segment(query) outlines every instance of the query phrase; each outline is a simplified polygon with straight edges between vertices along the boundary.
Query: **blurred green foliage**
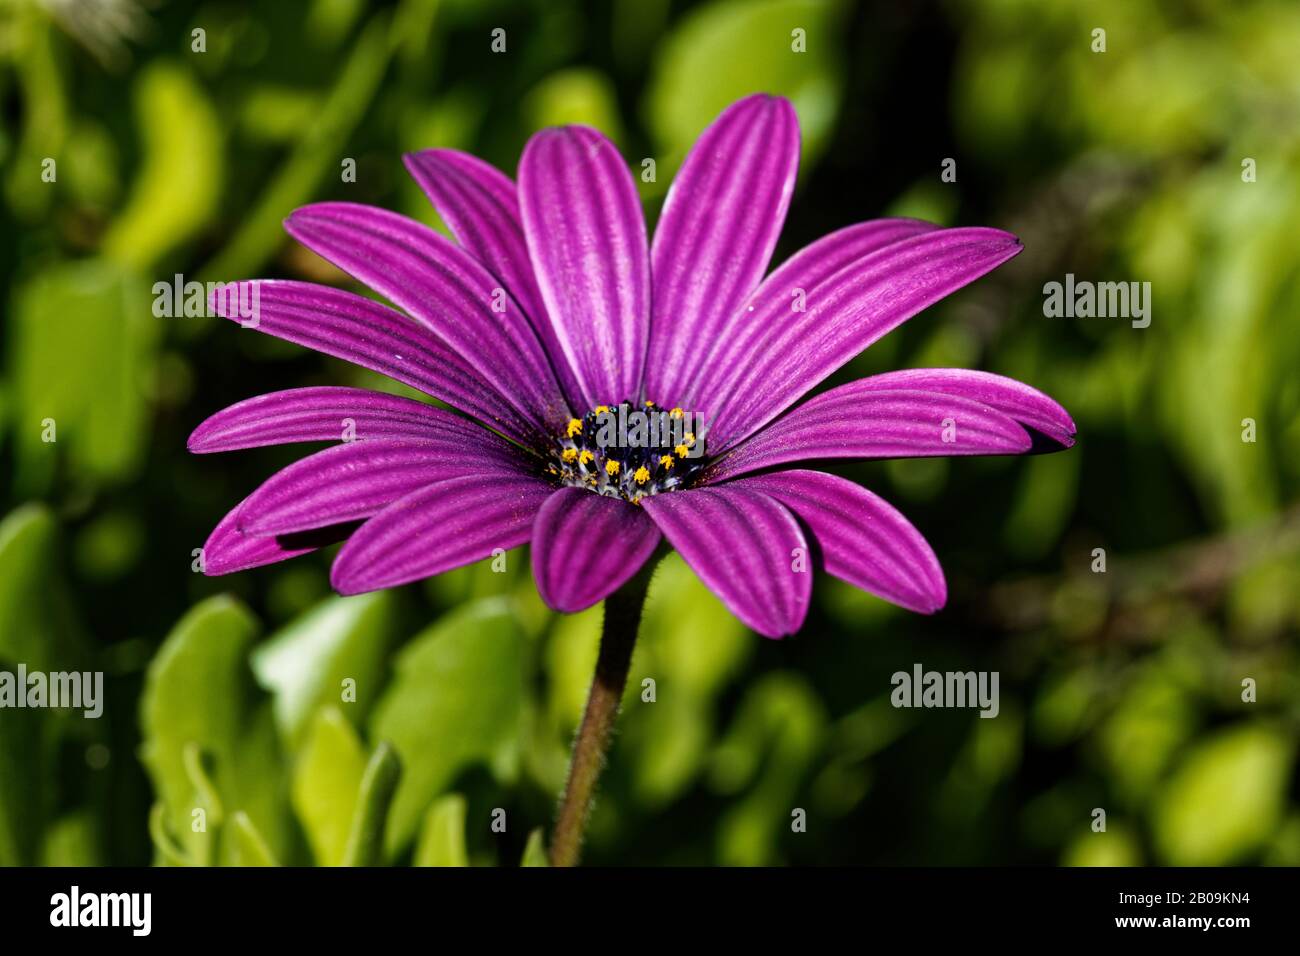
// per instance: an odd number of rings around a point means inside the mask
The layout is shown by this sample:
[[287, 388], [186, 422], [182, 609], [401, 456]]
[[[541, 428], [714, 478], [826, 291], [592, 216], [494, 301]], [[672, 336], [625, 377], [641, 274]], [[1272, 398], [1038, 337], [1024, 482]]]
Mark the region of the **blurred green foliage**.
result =
[[[0, 4], [4, 322], [0, 410], [0, 666], [106, 672], [103, 719], [55, 710], [0, 710], [0, 863], [545, 865], [544, 844], [596, 654], [601, 611], [557, 617], [539, 602], [522, 549], [500, 575], [481, 565], [391, 592], [344, 599], [328, 594], [328, 552], [218, 580], [193, 573], [193, 553], [225, 510], [299, 450], [269, 449], [195, 460], [184, 451], [187, 432], [216, 408], [266, 390], [329, 383], [401, 388], [329, 359], [199, 318], [155, 319], [149, 305], [154, 281], [284, 276], [339, 283], [346, 279], [285, 239], [279, 223], [296, 205], [326, 198], [370, 202], [439, 224], [399, 162], [404, 149], [467, 148], [509, 171], [536, 126], [584, 121], [608, 130], [632, 165], [654, 157], [658, 177], [640, 185], [651, 221], [693, 137], [727, 102], [756, 89], [790, 96], [804, 124], [805, 160], [778, 259], [835, 227], [889, 213], [1013, 229], [1026, 242], [1023, 256], [874, 346], [844, 376], [928, 363], [980, 367], [1018, 377], [1055, 395], [1077, 418], [1081, 444], [1067, 454], [1018, 460], [898, 461], [835, 468], [896, 501], [932, 541], [950, 578], [951, 606], [934, 618], [915, 617], [823, 577], [804, 633], [780, 644], [749, 634], [673, 555], [655, 573], [613, 754], [591, 825], [588, 860], [611, 863], [831, 863], [1300, 864], [1300, 801], [1297, 797], [1300, 412], [1300, 275], [1292, 235], [1300, 214], [1300, 7], [1284, 1], [962, 0], [927, 5], [813, 0], [490, 0], [293, 0], [283, 3], [90, 1], [61, 7], [14, 0]], [[1083, 279], [1152, 282], [1152, 326], [1043, 318], [1041, 287], [1069, 272]], [[1000, 671], [1001, 714], [894, 709], [889, 676], [919, 661], [928, 669]], [[489, 51], [495, 27], [506, 29], [507, 53]], [[939, 179], [944, 158], [956, 159], [956, 183]]]

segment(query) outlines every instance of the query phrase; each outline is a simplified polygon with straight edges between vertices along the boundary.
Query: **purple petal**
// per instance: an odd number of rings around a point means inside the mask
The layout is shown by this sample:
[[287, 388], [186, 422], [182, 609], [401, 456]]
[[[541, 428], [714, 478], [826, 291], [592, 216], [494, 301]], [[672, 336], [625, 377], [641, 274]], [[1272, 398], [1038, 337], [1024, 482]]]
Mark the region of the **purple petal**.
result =
[[1040, 432], [1064, 447], [1072, 447], [1077, 430], [1074, 421], [1061, 405], [1043, 393], [1017, 380], [987, 372], [961, 369], [921, 368], [885, 373], [863, 379], [853, 384], [863, 390], [883, 390], [904, 389], [963, 396], [1005, 413], [1023, 425]]
[[951, 394], [910, 390], [881, 390], [860, 387], [859, 381], [820, 394], [740, 444], [708, 469], [707, 478], [711, 483], [786, 462], [833, 458], [885, 458], [1020, 454], [1031, 450], [1032, 440], [1028, 432], [1007, 414], [971, 399]]
[[538, 429], [491, 386], [465, 360], [421, 326], [388, 307], [352, 293], [315, 284], [290, 281], [263, 280], [228, 284], [226, 294], [215, 292], [210, 302], [218, 314], [239, 322], [238, 301], [251, 302], [255, 286], [258, 311], [256, 330], [381, 373], [441, 400], [522, 441], [540, 441]]
[[798, 120], [788, 100], [759, 93], [732, 104], [701, 134], [672, 184], [655, 231], [651, 255], [653, 290], [650, 347], [646, 370], [647, 396], [665, 401], [687, 394], [705, 356], [702, 344], [716, 341], [762, 279], [784, 222], [796, 178], [800, 147]]
[[649, 259], [642, 208], [630, 175], [616, 147], [597, 131], [585, 127], [571, 126], [541, 131], [531, 138], [521, 158], [518, 177], [521, 211], [531, 259], [555, 334], [582, 390], [586, 408], [639, 398], [649, 325], [650, 280]]
[[807, 542], [792, 513], [770, 496], [732, 485], [671, 492], [642, 499], [642, 506], [698, 575], [747, 626], [770, 638], [797, 632], [807, 612], [811, 590], [811, 571], [794, 571], [797, 548], [807, 555]]
[[907, 609], [928, 614], [943, 608], [947, 597], [946, 583], [938, 559], [922, 535], [892, 506], [874, 494], [846, 479], [814, 471], [792, 470], [743, 479], [723, 487], [752, 489], [782, 502], [808, 527], [825, 571], [851, 584]]
[[302, 442], [342, 441], [347, 433], [359, 440], [427, 437], [448, 419], [463, 421], [440, 409], [411, 399], [355, 388], [326, 386], [293, 389], [261, 395], [239, 402], [213, 414], [195, 429], [188, 440], [188, 449], [196, 454]]
[[509, 447], [480, 429], [485, 441], [468, 443], [453, 435], [437, 435], [429, 441], [361, 441], [329, 448], [287, 466], [263, 483], [245, 502], [238, 519], [240, 530], [252, 535], [279, 535], [368, 518], [404, 496], [436, 482], [472, 473], [486, 483], [500, 476], [513, 477], [526, 467]]
[[555, 490], [547, 482], [524, 475], [485, 478], [471, 475], [438, 482], [398, 500], [361, 526], [341, 549], [332, 567], [331, 580], [334, 589], [347, 595], [409, 583], [484, 558], [497, 549], [507, 550], [528, 542], [536, 513]]
[[208, 576], [219, 576], [250, 568], [278, 562], [311, 552], [329, 541], [320, 537], [296, 536], [284, 539], [273, 537], [257, 537], [245, 534], [239, 530], [237, 520], [245, 499], [220, 521], [203, 546], [203, 573]]
[[652, 554], [660, 539], [659, 530], [640, 508], [620, 499], [598, 495], [581, 488], [562, 488], [551, 495], [537, 515], [532, 531], [532, 561], [535, 580], [543, 600], [554, 610], [567, 613], [580, 611], [601, 601], [631, 578]]
[[521, 221], [516, 187], [511, 179], [491, 165], [467, 153], [448, 149], [432, 149], [405, 155], [404, 162], [461, 246], [477, 258], [507, 289], [526, 314], [546, 351], [551, 365], [571, 406], [581, 407], [583, 398], [551, 325], [532, 267]]
[[753, 433], [862, 350], [913, 315], [1016, 255], [1022, 247], [1012, 234], [985, 228], [958, 228], [933, 231], [894, 242], [844, 268], [804, 293], [805, 312], [794, 311], [771, 323], [753, 350], [750, 362], [736, 367], [731, 384], [720, 393], [718, 418], [708, 433], [711, 451], [718, 452]]
[[[297, 210], [285, 221], [285, 229], [300, 242], [401, 307], [458, 353], [526, 417], [553, 430], [570, 416], [543, 349], [529, 323], [497, 280], [471, 255], [431, 229], [404, 216], [360, 204], [333, 202], [310, 205]], [[506, 311], [493, 311], [496, 303]]]
[[849, 226], [820, 238], [794, 254], [766, 278], [746, 303], [742, 304], [722, 335], [714, 343], [700, 343], [708, 357], [697, 383], [683, 395], [670, 395], [659, 398], [660, 404], [679, 404], [712, 417], [720, 411], [719, 397], [730, 384], [730, 379], [753, 360], [757, 343], [775, 324], [788, 322], [795, 289], [811, 290], [842, 269], [889, 245], [939, 228], [933, 224], [913, 219], [894, 218], [874, 220]]

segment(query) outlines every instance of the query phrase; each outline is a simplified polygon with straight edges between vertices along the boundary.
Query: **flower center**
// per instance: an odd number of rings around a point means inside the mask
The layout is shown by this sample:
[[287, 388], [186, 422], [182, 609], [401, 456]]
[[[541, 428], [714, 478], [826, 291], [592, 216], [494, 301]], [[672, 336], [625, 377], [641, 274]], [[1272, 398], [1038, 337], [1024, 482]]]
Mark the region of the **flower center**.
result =
[[703, 425], [696, 414], [677, 407], [666, 411], [648, 401], [639, 407], [627, 401], [615, 406], [601, 405], [567, 423], [564, 436], [559, 437], [547, 473], [563, 487], [580, 487], [637, 504], [641, 498], [685, 487], [705, 464], [703, 439], [697, 437]]

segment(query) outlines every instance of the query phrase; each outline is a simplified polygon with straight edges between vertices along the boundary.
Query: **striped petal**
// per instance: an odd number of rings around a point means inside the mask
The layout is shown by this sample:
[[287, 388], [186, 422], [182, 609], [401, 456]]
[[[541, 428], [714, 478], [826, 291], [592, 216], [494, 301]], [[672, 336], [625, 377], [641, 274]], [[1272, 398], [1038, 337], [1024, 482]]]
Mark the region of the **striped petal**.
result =
[[766, 637], [779, 637], [796, 632], [806, 616], [811, 590], [811, 573], [806, 569], [796, 571], [798, 554], [807, 555], [807, 541], [790, 510], [770, 496], [738, 486], [726, 485], [660, 494], [643, 499], [642, 506], [670, 542], [705, 583], [743, 623]]
[[734, 368], [731, 384], [723, 389], [717, 419], [708, 433], [711, 451], [719, 452], [753, 433], [877, 339], [923, 309], [1008, 260], [1021, 250], [1020, 242], [1011, 234], [986, 227], [934, 230], [894, 242], [843, 268], [811, 289], [789, 291], [802, 294], [787, 297], [804, 308], [785, 317], [785, 321], [771, 323], [752, 350], [752, 360]]
[[946, 604], [947, 591], [943, 573], [935, 554], [922, 535], [898, 511], [878, 496], [843, 478], [813, 471], [791, 470], [739, 480], [724, 487], [748, 489], [771, 497], [789, 508], [808, 529], [824, 571], [911, 611], [930, 614]]
[[583, 397], [552, 327], [534, 274], [521, 221], [516, 186], [511, 179], [491, 165], [467, 153], [448, 149], [432, 149], [405, 155], [404, 162], [460, 245], [478, 259], [506, 288], [525, 313], [545, 349], [551, 365], [571, 407], [582, 407]]
[[515, 439], [539, 441], [537, 428], [474, 369], [464, 359], [420, 325], [392, 309], [352, 293], [315, 284], [291, 281], [264, 280], [232, 283], [212, 295], [211, 304], [217, 314], [240, 322], [238, 302], [257, 303], [257, 323], [250, 328], [375, 371], [441, 400]]
[[578, 126], [544, 130], [531, 137], [519, 164], [519, 195], [525, 234], [533, 266], [554, 332], [582, 390], [585, 408], [639, 398], [649, 325], [650, 281], [649, 257], [641, 204], [630, 175], [615, 146], [596, 130]]
[[773, 325], [790, 321], [798, 291], [814, 289], [841, 270], [894, 243], [938, 229], [935, 225], [917, 219], [893, 218], [874, 220], [849, 226], [820, 238], [794, 254], [768, 276], [727, 325], [726, 333], [713, 343], [701, 343], [708, 356], [704, 372], [687, 395], [666, 397], [660, 401], [690, 407], [713, 419], [720, 410], [720, 400], [736, 376], [752, 361], [760, 340], [770, 332]]
[[856, 382], [820, 394], [751, 437], [709, 467], [704, 480], [715, 482], [782, 463], [833, 458], [887, 458], [1019, 454], [1032, 450], [1031, 435], [1009, 415], [974, 400], [951, 394], [913, 390], [860, 388]]
[[449, 419], [462, 423], [457, 417], [427, 404], [402, 397], [356, 388], [327, 386], [292, 389], [265, 394], [239, 402], [213, 414], [193, 431], [187, 443], [188, 450], [195, 453], [208, 453], [303, 442], [412, 438], [428, 437]]
[[553, 493], [538, 513], [533, 527], [531, 546], [534, 576], [542, 599], [554, 610], [567, 613], [577, 612], [598, 603], [633, 577], [655, 550], [661, 536], [657, 527], [643, 510], [620, 499], [595, 494], [581, 488], [563, 488]]
[[368, 518], [395, 501], [432, 483], [468, 474], [485, 480], [521, 474], [524, 465], [502, 442], [498, 448], [487, 444], [466, 446], [450, 435], [427, 441], [375, 441], [353, 442], [329, 448], [289, 465], [268, 479], [246, 500], [238, 518], [240, 530], [255, 535], [279, 535]]
[[498, 282], [474, 257], [425, 225], [386, 210], [352, 203], [331, 202], [311, 205], [297, 210], [285, 221], [285, 229], [300, 242], [401, 307], [457, 353], [519, 411], [549, 432], [568, 418], [568, 411], [543, 349], [529, 323]]
[[555, 490], [547, 482], [524, 475], [491, 478], [469, 475], [438, 482], [396, 501], [361, 526], [339, 552], [331, 572], [332, 586], [342, 594], [355, 594], [408, 583], [482, 559], [497, 549], [508, 550], [528, 542], [537, 512]]
[[220, 576], [251, 568], [279, 562], [308, 553], [345, 537], [351, 527], [321, 529], [320, 531], [282, 537], [261, 537], [248, 535], [239, 530], [238, 517], [247, 498], [224, 517], [209, 536], [203, 547], [203, 573], [208, 576]]
[[986, 372], [963, 369], [922, 368], [890, 372], [866, 378], [853, 384], [862, 391], [903, 389], [966, 397], [1007, 414], [1025, 427], [1032, 429], [1065, 448], [1072, 447], [1077, 430], [1074, 421], [1061, 405], [1042, 392], [1014, 379]]
[[731, 104], [699, 137], [673, 182], [656, 228], [651, 254], [653, 289], [650, 347], [646, 371], [647, 397], [674, 402], [689, 392], [705, 358], [705, 344], [718, 340], [762, 279], [779, 236], [794, 187], [800, 148], [798, 121], [791, 104], [782, 98], [758, 94]]

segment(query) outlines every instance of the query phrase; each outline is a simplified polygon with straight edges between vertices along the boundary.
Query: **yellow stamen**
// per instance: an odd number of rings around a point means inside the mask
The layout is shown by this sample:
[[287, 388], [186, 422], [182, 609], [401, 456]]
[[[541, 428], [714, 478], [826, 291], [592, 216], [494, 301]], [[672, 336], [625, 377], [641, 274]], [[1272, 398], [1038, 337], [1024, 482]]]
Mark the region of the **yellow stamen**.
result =
[[566, 462], [574, 462], [578, 457], [578, 451], [574, 448], [567, 448], [562, 453], [561, 457]]
[[678, 444], [674, 450], [679, 458], [685, 458], [690, 450], [686, 444]]
[[669, 414], [671, 418], [676, 419], [680, 419], [684, 416], [684, 412], [682, 408], [678, 407], [674, 407]]
[[599, 405], [595, 407], [594, 411], [596, 414], [600, 414], [607, 413], [609, 410], [608, 406], [604, 405]]
[[653, 407], [655, 406], [655, 402], [648, 400], [644, 403], [646, 407]]
[[569, 420], [566, 431], [569, 438], [571, 438], [582, 433], [583, 427], [582, 420], [574, 418]]
[[594, 461], [595, 455], [589, 450], [583, 449], [578, 456], [579, 463], [584, 465], [589, 464]]
[[694, 434], [689, 432], [684, 435], [684, 441], [687, 446], [693, 446], [695, 442], [695, 438]]
[[674, 458], [670, 455], [664, 455], [659, 458], [659, 462], [665, 469], [671, 469], [674, 464]]
[[617, 460], [606, 460], [605, 467], [606, 473], [611, 476], [617, 475], [620, 469], [620, 464]]
[[650, 479], [650, 473], [646, 467], [642, 466], [635, 471], [633, 476], [636, 483], [639, 484], [643, 484]]

